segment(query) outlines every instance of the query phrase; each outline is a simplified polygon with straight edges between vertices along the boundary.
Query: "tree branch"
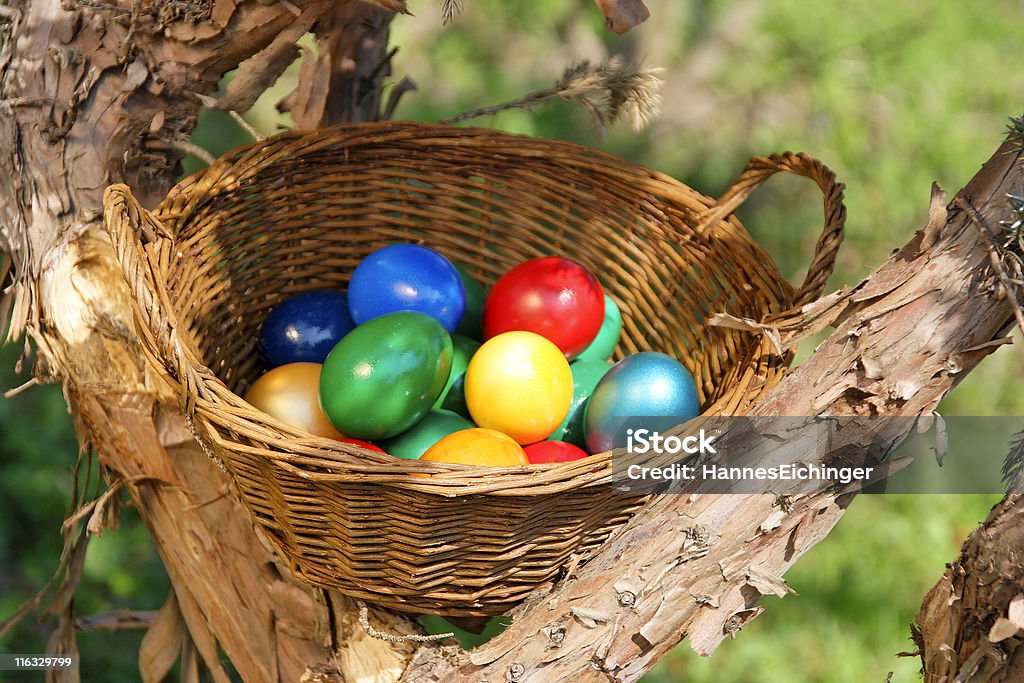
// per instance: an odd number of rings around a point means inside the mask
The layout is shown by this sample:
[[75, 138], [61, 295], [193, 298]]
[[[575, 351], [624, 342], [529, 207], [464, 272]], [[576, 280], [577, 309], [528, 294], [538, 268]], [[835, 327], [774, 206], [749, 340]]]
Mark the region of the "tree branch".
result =
[[[757, 602], [766, 591], [786, 593], [782, 574], [807, 550], [826, 535], [841, 516], [849, 499], [823, 493], [781, 502], [771, 495], [662, 495], [643, 509], [573, 576], [546, 593], [539, 591], [514, 613], [513, 623], [505, 632], [470, 654], [449, 650], [444, 659], [421, 649], [406, 675], [407, 682], [441, 680], [455, 667], [461, 680], [572, 681], [637, 680], [686, 635], [695, 651], [706, 656], [762, 611]], [[999, 294], [1000, 280], [990, 267], [985, 243], [967, 214], [953, 208], [928, 249], [921, 249], [922, 232], [860, 284], [831, 297], [825, 313], [810, 304], [806, 309], [829, 319], [836, 331], [751, 412], [755, 415], [930, 415], [943, 396], [995, 346], [985, 344], [1000, 337], [1013, 311]], [[1004, 194], [1021, 183], [1020, 151], [1005, 143], [961, 192], [991, 224], [1010, 213]], [[903, 434], [864, 431], [864, 441], [896, 443]], [[893, 431], [906, 421], [865, 421], [866, 429]], [[603, 616], [600, 620], [580, 620], [580, 611]]]
[[922, 662], [925, 681], [969, 680], [980, 683], [1011, 681], [1024, 679], [1024, 580], [1024, 507], [1021, 494], [1011, 494], [996, 506], [982, 525], [970, 535], [963, 545], [959, 558], [947, 567], [944, 575], [924, 598], [914, 633]]

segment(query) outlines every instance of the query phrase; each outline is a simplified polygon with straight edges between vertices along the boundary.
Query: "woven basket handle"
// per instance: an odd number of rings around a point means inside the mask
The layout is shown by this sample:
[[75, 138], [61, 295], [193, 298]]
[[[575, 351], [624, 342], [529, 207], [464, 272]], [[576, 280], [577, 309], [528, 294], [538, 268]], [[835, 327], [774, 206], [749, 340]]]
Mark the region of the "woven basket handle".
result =
[[824, 196], [824, 227], [815, 247], [815, 252], [804, 281], [794, 294], [794, 309], [815, 300], [821, 295], [834, 268], [837, 252], [843, 238], [846, 213], [843, 197], [844, 184], [837, 182], [834, 173], [819, 161], [801, 153], [786, 152], [765, 157], [753, 157], [741, 174], [719, 199], [716, 204], [700, 217], [696, 231], [702, 235], [716, 226], [730, 215], [770, 177], [779, 172], [788, 172], [811, 179], [818, 185]]
[[[203, 384], [200, 380], [201, 367], [180, 342], [178, 332], [179, 326], [165, 286], [155, 273], [152, 262], [147, 252], [147, 246], [166, 240], [173, 240], [171, 234], [150, 212], [140, 205], [126, 185], [116, 183], [105, 190], [103, 201], [105, 226], [111, 237], [121, 273], [132, 295], [132, 306], [138, 334], [143, 341], [141, 345], [143, 350], [158, 367], [164, 367], [171, 381], [180, 384], [183, 390], [177, 392], [182, 410], [191, 423], [197, 397], [203, 392]], [[156, 350], [157, 357], [153, 357], [152, 349]]]

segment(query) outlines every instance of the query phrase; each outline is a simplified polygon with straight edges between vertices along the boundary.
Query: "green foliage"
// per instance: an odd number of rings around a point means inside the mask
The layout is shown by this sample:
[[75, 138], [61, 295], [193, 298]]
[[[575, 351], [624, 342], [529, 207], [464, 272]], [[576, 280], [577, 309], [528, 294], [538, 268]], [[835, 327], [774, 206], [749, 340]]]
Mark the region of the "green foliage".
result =
[[[55, 386], [34, 387], [11, 399], [0, 399], [0, 498], [3, 502], [3, 514], [0, 518], [0, 621], [14, 613], [21, 604], [43, 587], [55, 570], [62, 549], [61, 524], [70, 511], [73, 488], [73, 473], [78, 457], [78, 446], [60, 389]], [[81, 587], [75, 598], [76, 613], [82, 616], [124, 609], [158, 609], [168, 595], [169, 583], [146, 530], [133, 507], [123, 508], [119, 528], [91, 540], [86, 559]], [[79, 634], [82, 680], [101, 682], [129, 681], [138, 679], [137, 654], [143, 632], [95, 632]], [[32, 614], [0, 641], [1, 652], [41, 653], [57, 621], [53, 616], [39, 622]], [[27, 379], [12, 372], [21, 349], [13, 345], [0, 348], [0, 391], [19, 385]], [[90, 496], [96, 495], [100, 474], [94, 462], [88, 474]], [[84, 485], [86, 472], [79, 479]]]
[[[560, 101], [531, 112], [511, 111], [470, 123], [524, 134], [581, 141], [668, 173], [713, 197], [722, 193], [750, 156], [792, 149], [822, 158], [847, 185], [848, 234], [832, 285], [855, 282], [925, 224], [931, 180], [955, 192], [999, 145], [1009, 116], [1020, 114], [1024, 74], [1014, 67], [1024, 54], [1018, 30], [1024, 10], [1012, 0], [971, 3], [949, 0], [902, 3], [860, 0], [839, 4], [804, 1], [648, 0], [653, 19], [623, 37], [609, 34], [589, 0], [555, 0], [527, 3], [504, 0], [469, 0], [451, 26], [441, 29], [437, 2], [412, 3], [417, 16], [394, 21], [395, 78], [411, 75], [420, 89], [405, 96], [397, 117], [430, 121], [512, 99], [554, 83], [570, 63], [619, 53], [665, 69], [663, 115], [642, 135], [620, 126], [602, 139], [584, 113]], [[876, 496], [858, 498], [835, 531], [786, 576], [800, 596], [766, 600], [767, 611], [709, 659], [697, 658], [685, 642], [647, 677], [651, 681], [882, 681], [891, 669], [897, 681], [916, 681], [917, 661], [893, 656], [911, 648], [907, 630], [923, 595], [994, 500], [985, 496]], [[42, 386], [0, 403], [0, 617], [5, 617], [47, 581], [61, 551], [60, 523], [68, 511], [77, 448], [60, 390]], [[121, 528], [92, 541], [76, 608], [81, 615], [121, 608], [157, 609], [168, 594], [168, 582], [150, 540], [132, 508], [124, 507]], [[820, 196], [806, 180], [773, 179], [740, 210], [740, 217], [794, 283], [802, 277], [821, 223]], [[1000, 349], [965, 380], [940, 408], [946, 414], [1024, 414], [1024, 396], [1007, 378], [1024, 374], [1024, 357], [1011, 349]], [[82, 633], [83, 681], [134, 681], [139, 634]], [[204, 112], [192, 140], [216, 155], [251, 139], [226, 113]], [[0, 643], [0, 651], [40, 652], [55, 622], [28, 619]], [[284, 121], [273, 108], [295, 80], [293, 67], [246, 117], [268, 135]], [[0, 391], [25, 381], [10, 374], [18, 350], [0, 349]], [[189, 157], [186, 172], [202, 166]]]

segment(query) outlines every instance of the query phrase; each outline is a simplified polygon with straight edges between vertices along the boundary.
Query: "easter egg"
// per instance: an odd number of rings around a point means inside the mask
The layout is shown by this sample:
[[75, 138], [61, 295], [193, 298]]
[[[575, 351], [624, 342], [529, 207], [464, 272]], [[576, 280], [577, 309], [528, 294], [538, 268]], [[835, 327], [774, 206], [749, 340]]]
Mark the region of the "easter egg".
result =
[[435, 410], [428, 412], [426, 416], [406, 431], [382, 443], [388, 453], [403, 459], [417, 459], [432, 446], [443, 438], [452, 433], [463, 430], [473, 428], [473, 424], [466, 419], [448, 410]]
[[621, 360], [599, 382], [585, 406], [584, 422], [587, 448], [593, 454], [624, 446], [626, 442], [625, 428], [640, 427], [661, 431], [682, 423], [699, 415], [700, 407], [695, 383], [692, 376], [681, 363], [667, 355], [655, 352], [642, 352]]
[[386, 453], [386, 451], [380, 447], [372, 443], [360, 439], [350, 438], [340, 438], [339, 441], [350, 444], [357, 445], [369, 450], [382, 453]]
[[443, 438], [432, 446], [421, 456], [420, 461], [441, 462], [474, 465], [503, 466], [515, 466], [528, 464], [524, 451], [518, 443], [507, 435], [495, 430], [483, 428], [472, 428], [455, 432]]
[[577, 357], [577, 359], [595, 359], [604, 360], [611, 357], [620, 339], [622, 328], [622, 319], [620, 309], [611, 297], [605, 294], [604, 299], [605, 304], [603, 321], [596, 337]]
[[530, 464], [566, 462], [577, 460], [588, 456], [587, 452], [575, 445], [561, 441], [544, 440], [524, 447], [524, 451]]
[[380, 317], [358, 326], [338, 343], [325, 360], [320, 380], [320, 401], [325, 413], [336, 428], [347, 436], [362, 439], [382, 439], [397, 435], [409, 428], [423, 417], [440, 394], [450, 374], [453, 345], [448, 334], [438, 321], [426, 314], [415, 312], [399, 312]]
[[596, 277], [576, 261], [558, 257], [544, 257], [527, 261], [511, 269], [497, 281], [488, 296], [484, 307], [483, 328], [485, 340], [509, 331], [520, 330], [534, 332], [553, 342], [568, 359], [572, 359], [587, 347], [596, 337], [604, 321], [604, 294]]
[[317, 436], [336, 439], [344, 438], [332, 424], [322, 410], [319, 401], [318, 390], [321, 374], [321, 365], [314, 363], [292, 363], [279, 366], [267, 372], [254, 382], [244, 396], [244, 400], [256, 408], [280, 420]]
[[477, 280], [473, 278], [463, 266], [455, 264], [463, 285], [465, 294], [465, 307], [463, 316], [454, 332], [478, 341], [483, 339], [483, 310], [486, 298], [486, 293], [484, 288]]
[[480, 346], [479, 342], [459, 334], [452, 335], [453, 351], [452, 368], [447, 382], [441, 394], [435, 402], [432, 408], [442, 408], [449, 410], [465, 417], [469, 416], [465, 398], [465, 374], [470, 360]]
[[480, 426], [505, 433], [521, 444], [533, 443], [549, 436], [567, 415], [572, 399], [572, 375], [568, 363], [558, 348], [553, 343], [537, 334], [525, 331], [502, 333], [485, 342], [471, 359], [466, 373], [465, 386], [466, 401], [473, 421]]
[[269, 367], [298, 362], [308, 362], [321, 364], [338, 341], [354, 327], [345, 294], [336, 290], [325, 289], [311, 291], [296, 295], [282, 301], [273, 308], [264, 321], [260, 329], [258, 344], [260, 352]]
[[352, 274], [348, 290], [348, 302], [353, 319], [358, 325], [387, 314], [403, 311], [417, 311], [437, 319], [449, 333], [454, 331], [463, 316], [465, 304], [465, 292], [459, 273], [447, 258], [430, 248], [413, 244], [394, 244], [375, 251], [363, 259]]
[[583, 421], [584, 407], [586, 402], [601, 379], [609, 372], [613, 365], [610, 361], [604, 360], [578, 358], [569, 364], [573, 380], [573, 396], [569, 411], [565, 418], [548, 438], [554, 440], [567, 442], [582, 448], [585, 444], [585, 438]]

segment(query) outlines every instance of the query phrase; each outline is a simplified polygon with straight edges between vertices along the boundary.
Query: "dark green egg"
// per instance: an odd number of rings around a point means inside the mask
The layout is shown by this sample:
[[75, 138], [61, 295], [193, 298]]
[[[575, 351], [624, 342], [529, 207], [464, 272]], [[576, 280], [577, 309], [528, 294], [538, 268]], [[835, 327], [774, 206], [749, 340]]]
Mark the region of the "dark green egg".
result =
[[585, 448], [585, 438], [583, 418], [584, 414], [584, 406], [597, 384], [614, 365], [611, 361], [591, 358], [574, 360], [570, 365], [573, 381], [573, 396], [569, 411], [566, 417], [548, 440], [564, 441]]
[[471, 338], [456, 333], [452, 336], [453, 348], [453, 357], [451, 371], [447, 383], [432, 408], [444, 408], [464, 417], [469, 418], [469, 413], [465, 398], [465, 373], [471, 358], [481, 344]]
[[486, 297], [486, 292], [483, 286], [474, 278], [468, 272], [462, 265], [454, 264], [461, 278], [465, 293], [465, 307], [462, 319], [455, 330], [455, 334], [460, 334], [475, 340], [482, 340], [483, 332], [482, 328], [483, 310]]
[[406, 459], [418, 459], [426, 450], [449, 434], [474, 427], [473, 423], [463, 417], [448, 410], [434, 409], [429, 411], [424, 418], [404, 432], [379, 444], [389, 454]]
[[406, 311], [381, 316], [356, 327], [335, 346], [324, 362], [320, 380], [320, 401], [325, 414], [334, 426], [346, 436], [372, 440], [392, 437], [408, 429], [424, 417], [441, 393], [450, 374], [453, 352], [452, 340], [440, 322], [426, 314]]

